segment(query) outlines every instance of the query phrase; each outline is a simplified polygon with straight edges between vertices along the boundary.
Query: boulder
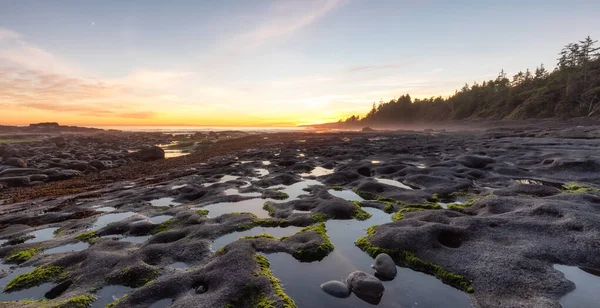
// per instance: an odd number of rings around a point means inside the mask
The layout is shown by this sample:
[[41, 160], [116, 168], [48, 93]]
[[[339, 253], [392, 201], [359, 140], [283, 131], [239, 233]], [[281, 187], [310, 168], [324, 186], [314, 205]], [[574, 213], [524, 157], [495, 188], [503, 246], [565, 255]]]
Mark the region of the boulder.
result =
[[376, 272], [376, 274], [384, 279], [390, 280], [394, 278], [397, 274], [397, 270], [396, 265], [392, 258], [388, 254], [382, 253], [375, 258], [375, 263], [371, 266]]
[[81, 175], [81, 172], [76, 170], [65, 169], [57, 168], [52, 168], [50, 169], [44, 170], [44, 174], [48, 175], [48, 180], [51, 181], [57, 181], [69, 179]]
[[0, 183], [5, 183], [7, 186], [12, 187], [17, 187], [28, 186], [30, 182], [30, 180], [28, 176], [21, 176], [17, 177], [4, 177], [0, 178]]
[[165, 153], [163, 149], [159, 147], [155, 146], [151, 146], [143, 149], [135, 153], [134, 152], [135, 156], [138, 160], [145, 161], [150, 161], [164, 159], [165, 157]]
[[352, 292], [354, 292], [358, 297], [367, 302], [373, 304], [378, 304], [385, 290], [383, 283], [376, 277], [367, 273], [360, 271], [355, 271], [350, 274], [346, 279], [346, 284]]
[[346, 298], [350, 296], [351, 292], [347, 285], [339, 281], [335, 280], [331, 281], [329, 281], [320, 285], [321, 289], [327, 293], [335, 297], [342, 298]]
[[27, 166], [27, 164], [23, 159], [15, 157], [10, 157], [5, 160], [4, 160], [3, 164], [6, 165], [21, 168], [26, 168]]

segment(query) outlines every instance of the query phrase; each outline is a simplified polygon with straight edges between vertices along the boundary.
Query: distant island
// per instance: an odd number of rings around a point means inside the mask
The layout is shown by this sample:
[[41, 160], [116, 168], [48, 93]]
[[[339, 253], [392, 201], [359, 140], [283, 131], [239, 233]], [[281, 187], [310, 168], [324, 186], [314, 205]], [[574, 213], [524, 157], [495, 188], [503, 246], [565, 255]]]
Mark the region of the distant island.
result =
[[405, 124], [428, 123], [440, 123], [468, 119], [494, 120], [507, 119], [515, 120], [549, 118], [566, 119], [580, 117], [596, 117], [600, 115], [600, 47], [596, 47], [597, 40], [593, 40], [588, 36], [584, 40], [566, 45], [560, 52], [556, 68], [550, 72], [542, 64], [533, 71], [528, 69], [519, 72], [510, 79], [503, 69], [496, 79], [475, 83], [471, 86], [467, 84], [447, 99], [440, 96], [423, 99], [412, 99], [410, 95], [406, 94], [387, 102], [374, 103], [370, 112], [364, 116], [354, 115], [336, 122], [310, 126], [334, 128], [357, 127], [371, 126], [378, 127]]

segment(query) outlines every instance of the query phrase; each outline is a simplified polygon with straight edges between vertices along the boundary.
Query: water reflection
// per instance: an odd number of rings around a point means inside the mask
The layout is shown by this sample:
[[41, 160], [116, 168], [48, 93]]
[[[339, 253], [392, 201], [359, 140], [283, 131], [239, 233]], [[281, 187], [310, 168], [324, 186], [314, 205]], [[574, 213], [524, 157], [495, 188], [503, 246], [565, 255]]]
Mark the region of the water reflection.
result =
[[[266, 255], [271, 264], [271, 268], [277, 278], [281, 280], [286, 292], [296, 303], [298, 307], [365, 307], [370, 305], [353, 295], [345, 299], [336, 298], [327, 294], [319, 288], [322, 283], [332, 280], [344, 281], [351, 272], [358, 270], [374, 273], [370, 266], [374, 260], [353, 244], [355, 240], [365, 235], [365, 229], [370, 226], [391, 222], [390, 216], [379, 210], [370, 208], [363, 208], [373, 216], [366, 221], [348, 220], [331, 220], [326, 222], [327, 232], [335, 248], [333, 252], [320, 262], [305, 263], [299, 262], [289, 255], [284, 253], [270, 254]], [[465, 293], [444, 284], [434, 277], [402, 267], [398, 267], [398, 274], [394, 280], [383, 282], [386, 288], [385, 292], [378, 307], [472, 307]]]

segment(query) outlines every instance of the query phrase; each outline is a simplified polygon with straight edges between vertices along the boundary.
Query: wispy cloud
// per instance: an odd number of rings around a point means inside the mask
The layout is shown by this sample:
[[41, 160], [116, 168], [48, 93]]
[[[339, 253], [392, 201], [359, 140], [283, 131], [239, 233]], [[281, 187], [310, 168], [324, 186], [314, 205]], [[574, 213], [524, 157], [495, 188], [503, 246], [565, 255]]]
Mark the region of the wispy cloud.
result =
[[275, 1], [261, 19], [263, 21], [251, 27], [247, 30], [232, 36], [215, 45], [215, 56], [219, 58], [233, 58], [240, 54], [257, 48], [273, 40], [287, 36], [309, 26], [319, 19], [323, 17], [328, 13], [343, 4], [347, 0], [303, 0], [301, 1]]

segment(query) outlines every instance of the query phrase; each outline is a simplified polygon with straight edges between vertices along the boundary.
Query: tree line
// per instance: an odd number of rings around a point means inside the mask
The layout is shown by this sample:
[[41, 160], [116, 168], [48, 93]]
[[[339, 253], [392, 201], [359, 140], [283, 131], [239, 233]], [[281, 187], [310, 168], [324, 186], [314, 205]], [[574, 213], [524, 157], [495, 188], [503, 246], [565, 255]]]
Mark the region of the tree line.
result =
[[511, 80], [502, 69], [497, 78], [479, 83], [475, 82], [471, 87], [467, 84], [446, 99], [440, 96], [423, 99], [413, 99], [407, 94], [386, 102], [374, 103], [370, 112], [364, 116], [356, 115], [339, 121], [337, 123], [356, 126], [361, 125], [382, 125], [439, 121], [473, 118], [497, 119], [563, 118], [600, 116], [600, 47], [596, 47], [598, 40], [593, 40], [588, 36], [584, 40], [566, 45], [560, 52], [556, 67], [550, 72], [542, 64], [533, 71], [529, 70], [521, 71], [514, 75]]

